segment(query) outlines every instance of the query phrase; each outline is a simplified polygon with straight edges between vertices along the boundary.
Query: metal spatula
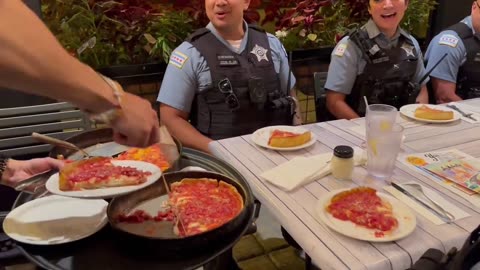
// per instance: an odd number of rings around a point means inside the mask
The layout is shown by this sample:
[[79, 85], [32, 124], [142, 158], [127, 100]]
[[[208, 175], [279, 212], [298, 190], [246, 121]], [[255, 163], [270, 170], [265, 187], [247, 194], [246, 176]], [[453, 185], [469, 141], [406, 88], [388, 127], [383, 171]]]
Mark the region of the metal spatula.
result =
[[168, 163], [169, 163], [171, 167], [177, 159], [178, 161], [179, 155], [179, 154], [177, 146], [174, 141], [170, 133], [166, 127], [166, 126], [162, 125], [159, 129], [160, 140], [159, 141], [159, 145]]
[[39, 141], [57, 146], [78, 151], [84, 155], [88, 158], [92, 157], [87, 153], [87, 152], [75, 145], [66, 141], [61, 140], [56, 138], [41, 134], [34, 132], [30, 135]]

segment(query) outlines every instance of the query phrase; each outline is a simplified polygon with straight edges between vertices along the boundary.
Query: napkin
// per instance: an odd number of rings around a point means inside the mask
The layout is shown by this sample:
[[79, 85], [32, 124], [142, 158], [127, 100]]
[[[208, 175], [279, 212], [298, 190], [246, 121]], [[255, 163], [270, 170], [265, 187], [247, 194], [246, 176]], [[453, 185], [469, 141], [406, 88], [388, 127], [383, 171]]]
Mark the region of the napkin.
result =
[[452, 102], [448, 104], [457, 106], [459, 109], [466, 113], [472, 113], [472, 115], [471, 115], [475, 120], [462, 116], [459, 112], [459, 114], [461, 117], [461, 119], [467, 122], [475, 124], [480, 123], [480, 108], [477, 108], [477, 107], [465, 104], [456, 102]]
[[[300, 156], [295, 158], [269, 170], [264, 172], [260, 176], [261, 178], [285, 191], [290, 191], [298, 187], [309, 183], [326, 176], [331, 173], [330, 165], [330, 161], [332, 157], [333, 153], [328, 153], [307, 157]], [[365, 151], [358, 147], [354, 147], [354, 157], [355, 165], [363, 165], [366, 161], [366, 155]]]
[[[413, 199], [404, 194], [391, 186], [385, 186], [384, 189], [390, 193], [395, 197], [426, 218], [436, 225], [440, 225], [446, 223], [436, 215]], [[442, 208], [451, 213], [455, 217], [455, 221], [467, 217], [471, 215], [469, 214], [453, 204], [446, 200], [438, 193], [433, 190], [422, 185], [422, 189], [428, 196], [439, 204]], [[435, 204], [434, 206], [428, 199], [424, 198], [421, 192], [410, 186], [404, 184], [400, 184], [400, 186], [436, 210]], [[408, 182], [411, 183], [417, 183], [415, 182]]]

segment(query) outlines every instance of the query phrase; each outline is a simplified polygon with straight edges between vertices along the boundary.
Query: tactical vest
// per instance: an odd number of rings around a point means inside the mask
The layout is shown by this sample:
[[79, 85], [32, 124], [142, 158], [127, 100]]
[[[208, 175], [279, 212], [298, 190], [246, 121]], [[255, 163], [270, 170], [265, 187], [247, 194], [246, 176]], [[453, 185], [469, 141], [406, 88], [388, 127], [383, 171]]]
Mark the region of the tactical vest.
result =
[[191, 123], [203, 134], [215, 140], [249, 134], [262, 127], [273, 125], [292, 125], [291, 100], [281, 91], [279, 75], [275, 71], [267, 35], [263, 30], [254, 26], [249, 26], [248, 38], [245, 50], [240, 54], [233, 52], [226, 46], [209, 30], [205, 28], [198, 30], [187, 39], [201, 54], [205, 59], [210, 70], [212, 81], [212, 86], [196, 95], [190, 116]]
[[467, 54], [465, 63], [460, 67], [457, 76], [457, 88], [456, 93], [463, 99], [467, 99], [480, 97], [480, 34], [473, 35], [472, 29], [463, 23], [458, 23], [447, 29], [455, 31], [462, 40], [465, 46]]
[[412, 41], [401, 34], [397, 46], [388, 50], [380, 48], [373, 39], [370, 39], [366, 30], [359, 29], [350, 34], [350, 39], [359, 47], [362, 52], [362, 56], [367, 63], [362, 73], [357, 76], [351, 94], [347, 96], [346, 101], [360, 116], [365, 116], [365, 104], [363, 100], [363, 96], [367, 97], [369, 104], [387, 104], [399, 108], [405, 104], [414, 103], [419, 91], [418, 85], [413, 81], [417, 68], [418, 54]]

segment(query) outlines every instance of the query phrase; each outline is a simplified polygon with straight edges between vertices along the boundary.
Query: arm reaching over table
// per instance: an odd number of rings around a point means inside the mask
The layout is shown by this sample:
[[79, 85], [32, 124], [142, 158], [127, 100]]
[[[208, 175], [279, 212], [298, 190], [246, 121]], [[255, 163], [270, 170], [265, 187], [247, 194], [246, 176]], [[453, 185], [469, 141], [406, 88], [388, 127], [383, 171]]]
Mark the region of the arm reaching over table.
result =
[[109, 113], [109, 124], [113, 127], [115, 140], [122, 144], [143, 147], [158, 142], [158, 117], [148, 101], [128, 93], [123, 93], [121, 103], [111, 85], [92, 69], [69, 54], [60, 44], [39, 18], [20, 1], [13, 1], [0, 1], [0, 86], [28, 93], [45, 96], [55, 99], [70, 102], [87, 112], [93, 114], [104, 114], [115, 111], [116, 113]]

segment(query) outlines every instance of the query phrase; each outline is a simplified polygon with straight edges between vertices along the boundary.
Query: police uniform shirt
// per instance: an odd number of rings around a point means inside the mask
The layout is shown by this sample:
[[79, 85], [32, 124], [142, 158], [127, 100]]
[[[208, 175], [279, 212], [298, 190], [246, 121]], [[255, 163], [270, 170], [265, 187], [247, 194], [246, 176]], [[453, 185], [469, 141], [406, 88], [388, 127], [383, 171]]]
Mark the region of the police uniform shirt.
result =
[[[158, 101], [185, 112], [190, 112], [195, 95], [202, 91], [210, 88], [212, 83], [210, 70], [205, 59], [195, 47], [190, 42], [184, 42], [172, 52], [162, 83], [157, 100]], [[267, 33], [270, 48], [272, 51], [272, 58], [275, 71], [279, 74], [281, 87], [287, 94], [287, 88], [289, 66], [286, 52], [280, 41], [273, 35]], [[248, 27], [245, 21], [244, 24], [245, 34], [240, 44], [240, 48], [236, 49], [220, 36], [212, 24], [210, 23], [206, 26], [215, 36], [219, 40], [236, 53], [240, 54], [245, 50], [248, 38]], [[290, 80], [290, 86], [288, 89], [291, 89], [295, 83], [295, 79], [292, 73]]]
[[[440, 59], [446, 52], [447, 55], [432, 72], [429, 76], [454, 83], [457, 83], [457, 76], [459, 69], [466, 61], [466, 48], [463, 42], [455, 31], [451, 30], [446, 30], [441, 32], [433, 38], [428, 47], [425, 57], [426, 61], [428, 61], [426, 70], [430, 70]], [[471, 16], [469, 16], [460, 21], [472, 29], [472, 20]]]
[[[331, 60], [328, 71], [327, 80], [325, 86], [326, 89], [348, 95], [350, 94], [354, 85], [357, 76], [361, 74], [366, 66], [367, 62], [362, 56], [362, 52], [358, 46], [346, 36], [341, 40], [339, 41], [331, 55]], [[426, 72], [423, 63], [420, 47], [417, 41], [409, 34], [399, 27], [399, 30], [390, 41], [383, 33], [382, 34], [374, 22], [371, 19], [361, 28], [367, 31], [369, 38], [374, 39], [375, 42], [380, 48], [388, 50], [397, 46], [400, 35], [404, 36], [412, 41], [419, 58], [417, 69], [415, 75], [415, 79], [418, 83]], [[428, 79], [422, 83], [422, 86], [428, 82]]]

